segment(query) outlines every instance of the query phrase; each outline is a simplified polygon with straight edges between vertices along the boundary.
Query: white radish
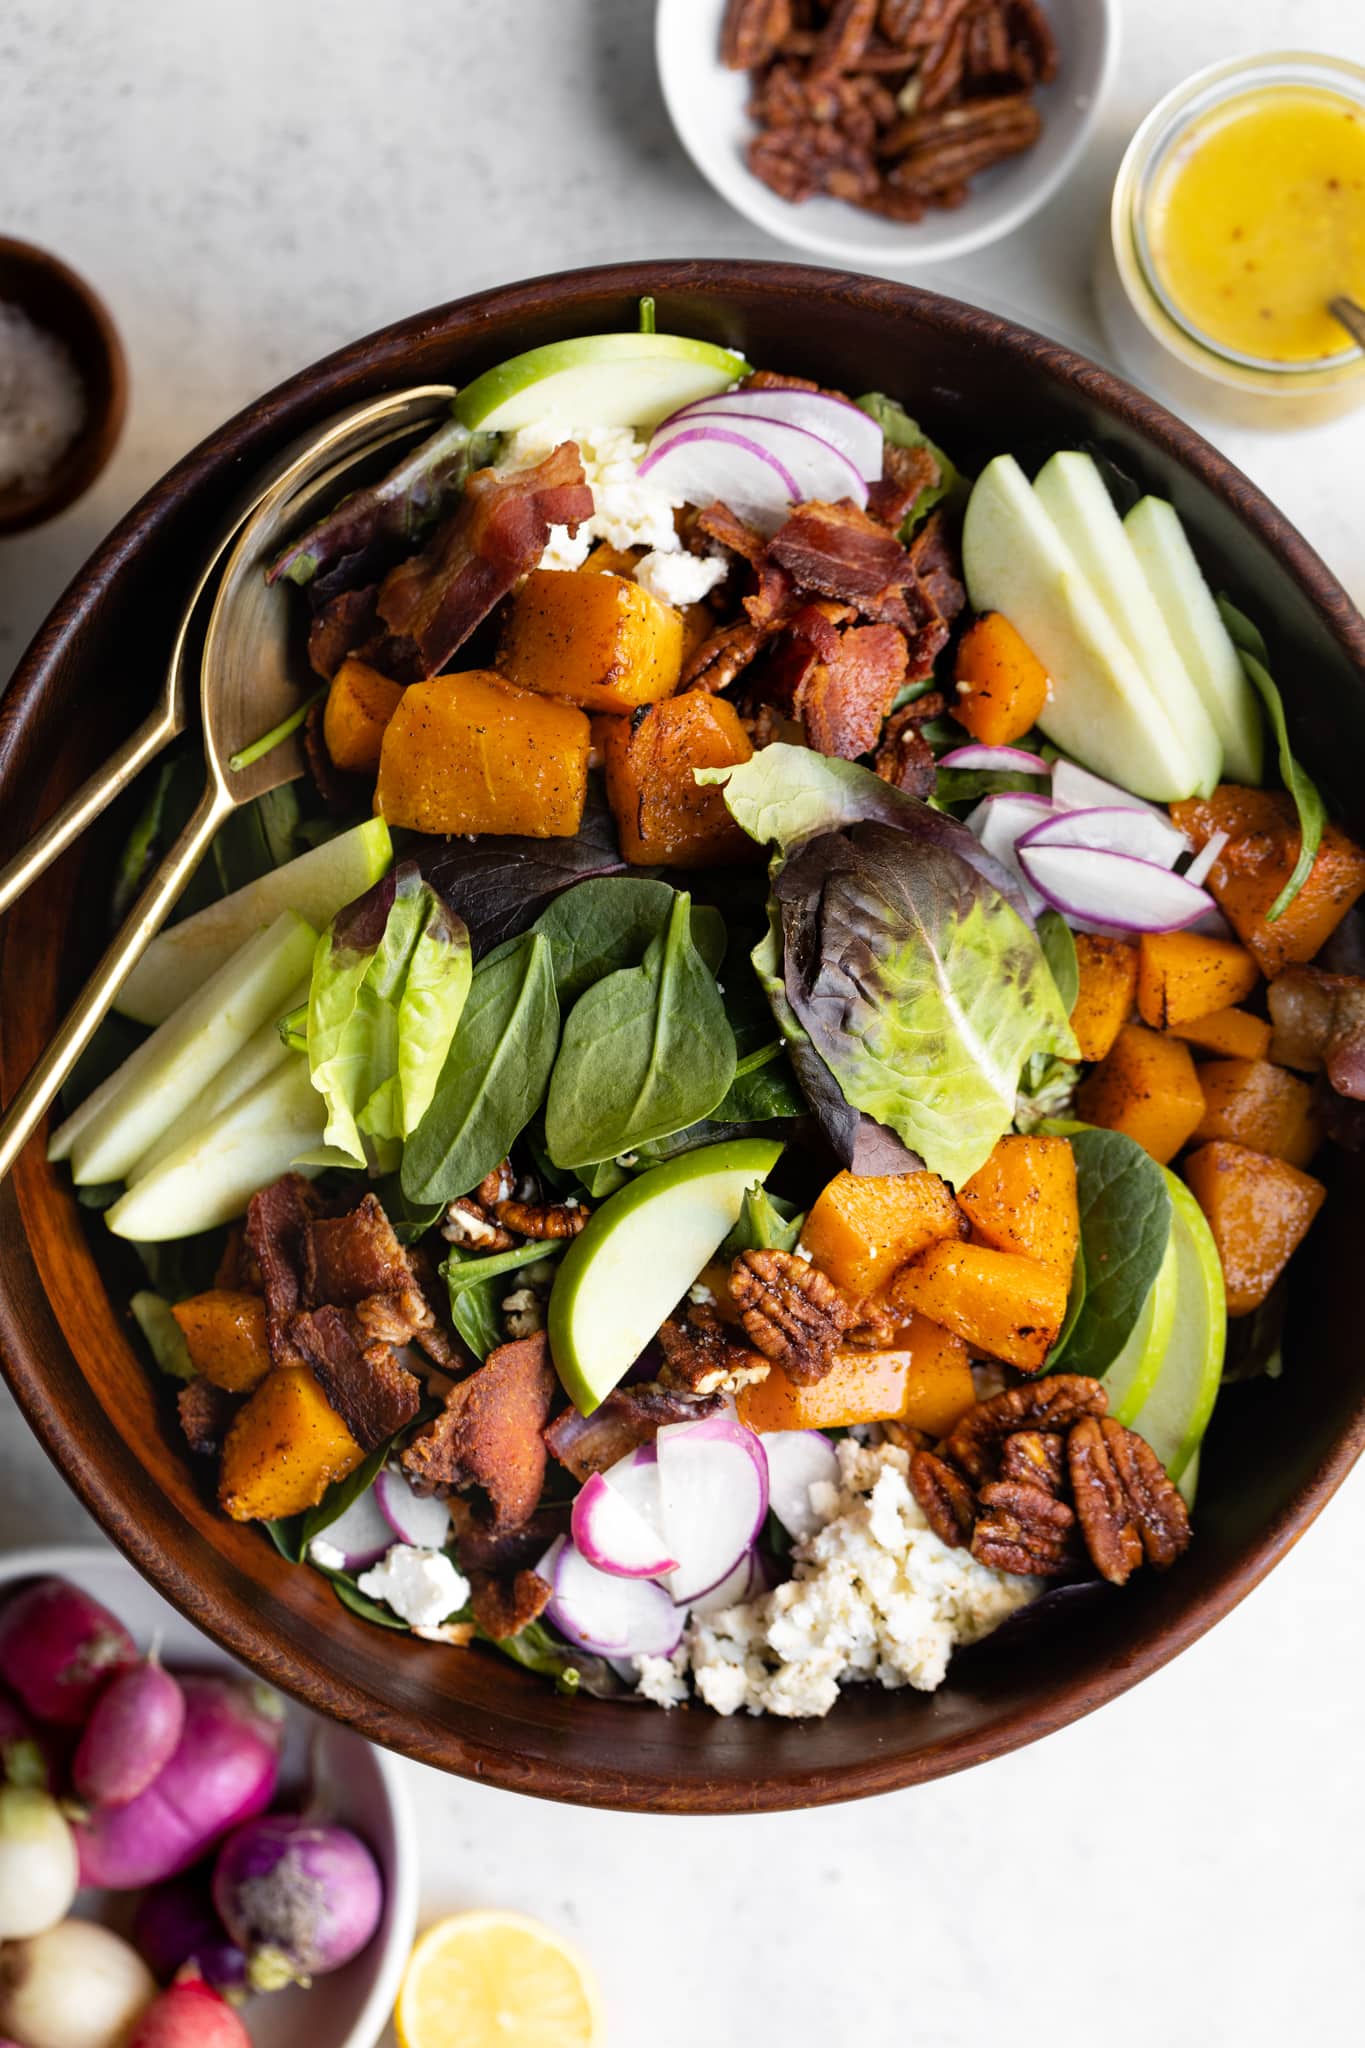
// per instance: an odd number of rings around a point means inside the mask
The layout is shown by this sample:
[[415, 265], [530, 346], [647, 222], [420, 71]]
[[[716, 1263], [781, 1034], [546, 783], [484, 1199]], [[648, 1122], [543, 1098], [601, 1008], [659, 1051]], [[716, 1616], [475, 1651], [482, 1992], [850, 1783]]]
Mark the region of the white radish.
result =
[[378, 1562], [393, 1544], [395, 1531], [382, 1512], [377, 1496], [377, 1482], [314, 1539], [324, 1547], [323, 1558], [329, 1550], [341, 1552], [346, 1571], [359, 1572]]
[[660, 1535], [623, 1494], [616, 1491], [602, 1474], [594, 1474], [586, 1481], [572, 1505], [571, 1528], [574, 1541], [583, 1556], [599, 1570], [627, 1578], [658, 1578], [676, 1569], [679, 1560], [669, 1554]]
[[639, 466], [639, 474], [680, 501], [702, 506], [722, 500], [737, 516], [766, 534], [774, 533], [801, 492], [796, 478], [739, 427], [729, 428], [717, 421], [682, 426], [665, 440], [653, 443]]
[[1021, 851], [1037, 846], [1069, 846], [1125, 854], [1171, 870], [1188, 845], [1184, 835], [1155, 815], [1124, 806], [1110, 806], [1061, 812], [1030, 828], [1016, 843]]
[[1206, 893], [1175, 873], [1131, 856], [1084, 847], [1019, 845], [1018, 858], [1028, 881], [1065, 917], [1086, 920], [1105, 928], [1144, 932], [1165, 932], [1189, 927], [1215, 907]]
[[747, 415], [778, 420], [814, 433], [848, 456], [865, 480], [872, 483], [882, 477], [884, 461], [884, 434], [874, 418], [850, 401], [830, 393], [781, 388], [737, 389], [691, 403], [663, 422], [657, 431], [661, 436], [675, 424], [699, 413], [719, 413], [741, 418]]
[[1184, 878], [1197, 886], [1203, 886], [1230, 838], [1228, 831], [1221, 830], [1212, 834], [1184, 871]]
[[549, 1620], [575, 1647], [610, 1658], [671, 1655], [681, 1637], [685, 1614], [655, 1580], [628, 1578], [603, 1572], [587, 1561], [571, 1539], [560, 1538], [536, 1569], [554, 1589], [546, 1610]]
[[1049, 764], [1043, 757], [1029, 750], [1011, 746], [991, 746], [983, 744], [967, 744], [945, 753], [939, 757], [938, 766], [996, 772], [1013, 772], [1046, 777], [1050, 774]]
[[[776, 417], [747, 414], [739, 427], [745, 437], [776, 459], [796, 483], [799, 500], [835, 501], [847, 496], [860, 506], [867, 504], [867, 484], [853, 461], [828, 439], [807, 428], [785, 423]], [[683, 433], [702, 426], [727, 428], [734, 424], [734, 416], [699, 409], [682, 425]], [[661, 433], [654, 438], [659, 446], [667, 437]]]
[[1021, 885], [1030, 909], [1035, 915], [1046, 906], [1044, 898], [1030, 885], [1023, 873], [1016, 855], [1017, 843], [1024, 835], [1053, 814], [1054, 806], [1048, 798], [1038, 793], [1002, 793], [983, 798], [965, 821], [986, 852], [998, 861]]
[[656, 1447], [659, 1468], [664, 1540], [678, 1562], [668, 1581], [674, 1600], [684, 1606], [719, 1583], [751, 1548], [761, 1530], [768, 1506], [768, 1470], [761, 1438], [729, 1415], [718, 1415], [696, 1422], [667, 1425], [658, 1432]]
[[71, 1829], [54, 1799], [36, 1785], [11, 1784], [0, 1790], [0, 1940], [11, 1941], [38, 1935], [62, 1921], [74, 1900], [78, 1886], [78, 1855]]
[[1109, 806], [1122, 806], [1145, 812], [1169, 827], [1170, 821], [1165, 809], [1064, 757], [1059, 757], [1054, 764], [1052, 772], [1052, 796], [1055, 803], [1066, 809], [1085, 809]]
[[821, 1525], [822, 1519], [811, 1504], [811, 1488], [817, 1484], [838, 1485], [838, 1458], [833, 1442], [819, 1430], [792, 1430], [764, 1434], [762, 1441], [768, 1464], [770, 1508], [792, 1539], [801, 1540]]
[[69, 1919], [30, 1940], [6, 1948], [0, 1973], [0, 2029], [27, 2048], [122, 2048], [138, 2017], [157, 1995], [157, 1983], [130, 1943], [98, 1923]]
[[416, 1494], [403, 1474], [394, 1467], [384, 1467], [377, 1476], [374, 1489], [376, 1504], [390, 1531], [404, 1543], [415, 1547], [442, 1550], [450, 1540], [450, 1514], [447, 1502], [435, 1496], [422, 1497]]
[[706, 1618], [734, 1606], [746, 1603], [754, 1596], [756, 1551], [750, 1551], [741, 1557], [730, 1571], [713, 1587], [692, 1601], [690, 1611], [693, 1616]]

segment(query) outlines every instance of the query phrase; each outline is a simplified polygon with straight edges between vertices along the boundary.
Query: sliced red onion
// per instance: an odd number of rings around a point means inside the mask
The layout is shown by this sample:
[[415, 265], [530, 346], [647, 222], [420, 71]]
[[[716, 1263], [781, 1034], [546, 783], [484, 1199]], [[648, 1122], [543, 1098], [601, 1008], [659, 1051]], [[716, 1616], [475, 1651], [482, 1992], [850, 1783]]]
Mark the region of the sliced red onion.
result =
[[571, 1517], [572, 1538], [585, 1559], [601, 1571], [629, 1578], [657, 1578], [677, 1569], [678, 1559], [669, 1555], [658, 1532], [621, 1493], [617, 1492], [600, 1473], [588, 1478], [574, 1501]]
[[821, 1525], [809, 1499], [812, 1486], [820, 1482], [838, 1484], [838, 1460], [833, 1442], [819, 1430], [795, 1430], [763, 1434], [762, 1443], [768, 1461], [770, 1509], [795, 1541], [806, 1537]]
[[545, 1611], [552, 1624], [574, 1645], [590, 1653], [615, 1658], [671, 1655], [680, 1639], [685, 1616], [655, 1580], [624, 1577], [599, 1570], [584, 1557], [570, 1539], [560, 1538], [537, 1569], [542, 1577], [548, 1577], [554, 1591]]
[[420, 1548], [440, 1550], [450, 1541], [450, 1517], [447, 1502], [434, 1496], [424, 1497], [415, 1494], [405, 1476], [397, 1468], [384, 1467], [376, 1478], [374, 1492], [379, 1510], [391, 1530], [402, 1542]]
[[1094, 773], [1067, 759], [1059, 758], [1052, 767], [1052, 796], [1057, 805], [1067, 809], [1086, 809], [1098, 807], [1121, 806], [1148, 813], [1172, 830], [1176, 830], [1163, 808]]
[[1198, 886], [1204, 886], [1210, 872], [1229, 840], [1230, 834], [1223, 829], [1212, 834], [1184, 871], [1184, 878]]
[[692, 402], [663, 422], [656, 433], [665, 434], [675, 422], [701, 412], [772, 418], [816, 434], [846, 455], [869, 484], [882, 476], [884, 460], [884, 434], [874, 419], [850, 401], [830, 393], [780, 388], [761, 388], [732, 391]]
[[1164, 932], [1188, 927], [1213, 908], [1209, 895], [1180, 876], [1151, 862], [1120, 853], [1062, 845], [1021, 845], [1016, 854], [1027, 878], [1049, 904], [1067, 917], [1093, 921], [1103, 928], [1130, 931]]
[[[853, 461], [828, 439], [807, 428], [788, 423], [774, 417], [751, 412], [741, 417], [699, 408], [682, 424], [681, 433], [703, 426], [737, 430], [772, 456], [798, 483], [798, 498], [834, 501], [846, 496], [863, 506], [867, 500], [867, 485]], [[654, 437], [655, 446], [669, 438], [661, 430]]]
[[1009, 746], [992, 746], [975, 743], [959, 747], [939, 757], [938, 766], [996, 772], [1014, 772], [1047, 777], [1050, 773], [1049, 764], [1039, 755], [1028, 750]]
[[1070, 846], [1124, 854], [1170, 869], [1188, 845], [1182, 834], [1158, 816], [1127, 806], [1109, 806], [1061, 811], [1030, 828], [1017, 842], [1019, 851], [1035, 846]]
[[767, 1461], [761, 1438], [726, 1413], [695, 1422], [667, 1425], [659, 1431], [656, 1441], [661, 1488], [663, 1534], [669, 1549], [679, 1561], [668, 1582], [675, 1601], [684, 1606], [719, 1584], [756, 1541], [768, 1509]]
[[1054, 814], [1055, 807], [1050, 799], [1038, 793], [1002, 793], [984, 798], [967, 817], [966, 822], [985, 850], [997, 860], [1019, 881], [1031, 912], [1036, 916], [1047, 904], [1026, 878], [1016, 856], [1016, 844], [1028, 831]]
[[320, 1533], [318, 1541], [342, 1553], [345, 1570], [356, 1572], [366, 1569], [379, 1561], [393, 1544], [397, 1532], [382, 1511], [377, 1495], [377, 1484], [368, 1490]]

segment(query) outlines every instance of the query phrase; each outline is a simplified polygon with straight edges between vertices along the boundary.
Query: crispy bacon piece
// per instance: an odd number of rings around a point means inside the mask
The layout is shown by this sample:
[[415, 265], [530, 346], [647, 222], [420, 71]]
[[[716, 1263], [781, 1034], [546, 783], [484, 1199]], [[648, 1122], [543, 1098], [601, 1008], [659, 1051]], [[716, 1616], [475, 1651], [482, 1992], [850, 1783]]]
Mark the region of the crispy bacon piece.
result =
[[894, 625], [851, 627], [839, 634], [833, 658], [814, 664], [799, 695], [798, 710], [811, 745], [822, 754], [852, 760], [872, 749], [877, 742], [892, 701], [906, 674], [907, 641]]
[[718, 501], [697, 512], [695, 523], [696, 529], [726, 549], [756, 566], [765, 553], [766, 543], [762, 533], [742, 520], [723, 502]]
[[615, 1389], [588, 1418], [569, 1406], [544, 1432], [545, 1443], [556, 1459], [580, 1482], [607, 1469], [636, 1447], [653, 1441], [661, 1427], [675, 1422], [697, 1420], [717, 1412], [725, 1405], [722, 1395], [693, 1398], [649, 1382], [639, 1382]]
[[868, 511], [870, 516], [897, 532], [924, 490], [933, 488], [940, 480], [940, 466], [927, 446], [901, 447], [888, 442], [884, 445], [882, 478], [869, 487]]
[[473, 1502], [452, 1496], [449, 1505], [459, 1564], [468, 1574], [478, 1571], [505, 1576], [535, 1564], [559, 1535], [568, 1534], [571, 1510], [569, 1501], [539, 1507], [523, 1524], [511, 1530], [494, 1530], [480, 1517]]
[[885, 726], [874, 764], [877, 775], [905, 793], [925, 799], [933, 792], [937, 777], [937, 765], [933, 754], [921, 731], [921, 719], [910, 714], [919, 711], [917, 703], [894, 713]]
[[289, 1330], [290, 1318], [305, 1304], [303, 1239], [306, 1226], [318, 1215], [320, 1204], [312, 1185], [298, 1173], [289, 1173], [254, 1196], [248, 1206], [245, 1227], [246, 1247], [259, 1272], [267, 1309], [267, 1335], [272, 1361], [278, 1367], [297, 1367], [307, 1363], [293, 1344]]
[[233, 1395], [202, 1378], [196, 1378], [181, 1388], [177, 1395], [177, 1411], [182, 1430], [190, 1449], [197, 1454], [213, 1454], [220, 1448], [231, 1419], [240, 1403]]
[[412, 643], [421, 675], [436, 674], [494, 607], [540, 559], [553, 524], [573, 531], [593, 513], [593, 494], [586, 482], [576, 443], [565, 441], [535, 468], [508, 474], [485, 468], [470, 477], [458, 509], [439, 526], [427, 549], [394, 567], [380, 587], [377, 612], [390, 631]]
[[529, 1519], [539, 1500], [546, 1467], [546, 1449], [542, 1434], [556, 1385], [544, 1332], [494, 1349], [483, 1366], [449, 1391], [444, 1412], [416, 1435], [401, 1456], [402, 1467], [419, 1492], [480, 1488], [488, 1498], [488, 1526], [495, 1532], [518, 1528]]
[[421, 1383], [399, 1363], [389, 1342], [372, 1340], [356, 1317], [335, 1306], [327, 1304], [295, 1314], [290, 1320], [290, 1338], [304, 1363], [310, 1367], [328, 1399], [363, 1450], [373, 1450], [414, 1418], [420, 1405]]
[[856, 604], [862, 610], [914, 576], [909, 557], [893, 534], [847, 499], [834, 503], [812, 500], [797, 507], [769, 543], [769, 554], [790, 572], [802, 589]]
[[910, 560], [921, 587], [942, 619], [951, 624], [965, 604], [965, 590], [957, 574], [961, 558], [951, 543], [947, 523], [941, 508], [933, 511], [909, 546]]
[[340, 592], [321, 607], [312, 619], [308, 643], [309, 663], [318, 675], [330, 680], [350, 653], [383, 631], [377, 608], [377, 587]]
[[478, 1569], [469, 1572], [473, 1618], [484, 1634], [497, 1640], [514, 1636], [540, 1616], [552, 1596], [552, 1587], [531, 1568], [523, 1568], [510, 1577]]
[[304, 1290], [308, 1302], [352, 1305], [370, 1295], [401, 1292], [412, 1281], [406, 1253], [374, 1193], [367, 1193], [354, 1210], [337, 1217], [313, 1217], [302, 1232]]

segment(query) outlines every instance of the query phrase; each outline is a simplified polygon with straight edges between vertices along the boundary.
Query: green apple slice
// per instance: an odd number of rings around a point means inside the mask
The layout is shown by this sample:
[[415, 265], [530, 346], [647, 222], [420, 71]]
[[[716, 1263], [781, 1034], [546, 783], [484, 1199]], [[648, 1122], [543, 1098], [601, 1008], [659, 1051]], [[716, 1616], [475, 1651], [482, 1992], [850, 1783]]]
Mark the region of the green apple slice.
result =
[[607, 333], [545, 345], [512, 358], [482, 374], [459, 393], [453, 410], [469, 429], [509, 431], [551, 416], [567, 425], [652, 428], [684, 404], [719, 394], [748, 373], [749, 366], [739, 354], [707, 342], [669, 334]]
[[[229, 1060], [129, 1170], [126, 1178], [131, 1185], [264, 1079], [292, 1055], [280, 1034], [278, 1014], [271, 1014], [243, 1046], [238, 1054]], [[307, 1000], [309, 984], [304, 979], [285, 1001], [281, 1012], [286, 1016]]]
[[964, 525], [963, 560], [971, 601], [977, 611], [998, 610], [1011, 622], [1051, 675], [1053, 689], [1038, 723], [1049, 738], [1083, 764], [1145, 798], [1168, 802], [1213, 789], [1219, 772], [1219, 752], [1207, 720], [1197, 733], [1183, 735], [1090, 585], [1075, 557], [1013, 456], [1000, 456], [987, 465], [972, 490]]
[[1129, 1425], [1145, 1402], [1155, 1382], [1170, 1344], [1177, 1313], [1179, 1265], [1173, 1229], [1164, 1256], [1143, 1308], [1126, 1343], [1103, 1375], [1111, 1415]]
[[291, 910], [321, 931], [338, 912], [384, 875], [392, 862], [392, 847], [387, 823], [374, 817], [303, 854], [155, 936], [124, 984], [115, 1005], [122, 1013], [142, 1023], [159, 1025], [261, 928], [271, 924], [285, 910]]
[[1173, 1330], [1159, 1369], [1137, 1411], [1119, 1417], [1146, 1439], [1173, 1479], [1178, 1484], [1197, 1453], [1215, 1403], [1221, 1379], [1226, 1341], [1226, 1305], [1223, 1275], [1215, 1243], [1203, 1213], [1185, 1184], [1166, 1172], [1173, 1203], [1172, 1240], [1177, 1262], [1177, 1299]]
[[582, 1414], [590, 1414], [619, 1382], [737, 1222], [747, 1191], [764, 1181], [784, 1149], [778, 1142], [738, 1140], [696, 1149], [647, 1172], [604, 1202], [569, 1248], [557, 1271], [549, 1303], [548, 1328], [553, 1360], [564, 1387]]

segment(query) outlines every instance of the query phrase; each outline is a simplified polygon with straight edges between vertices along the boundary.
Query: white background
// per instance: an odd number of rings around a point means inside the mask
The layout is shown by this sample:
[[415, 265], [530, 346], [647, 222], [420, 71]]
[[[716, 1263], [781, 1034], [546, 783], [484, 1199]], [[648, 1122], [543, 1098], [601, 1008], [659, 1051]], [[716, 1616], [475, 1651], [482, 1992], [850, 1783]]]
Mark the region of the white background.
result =
[[[1175, 1665], [1081, 1726], [963, 1778], [846, 1809], [734, 1821], [637, 1818], [554, 1808], [410, 1769], [423, 1843], [425, 1912], [496, 1903], [539, 1913], [579, 1937], [603, 1977], [615, 2048], [883, 2042], [933, 2048], [1234, 2043], [1270, 2048], [1289, 2036], [1324, 2048], [1359, 2039], [1365, 1990], [1364, 1485], [1354, 1482], [1261, 1590]], [[111, 304], [133, 364], [132, 418], [114, 462], [89, 498], [39, 534], [0, 542], [0, 677], [91, 546], [164, 467], [244, 401], [337, 344], [395, 317], [516, 275], [617, 257], [784, 254], [728, 211], [694, 175], [671, 135], [653, 76], [649, 0], [6, 0], [0, 6], [0, 229], [50, 245], [92, 278]], [[1317, 47], [1365, 61], [1363, 0], [1122, 0], [1126, 44], [1100, 134], [1067, 191], [1012, 241], [921, 279], [1098, 347], [1086, 280], [1091, 239], [1123, 141], [1163, 90], [1203, 63], [1255, 48]], [[1215, 433], [1365, 601], [1365, 417], [1308, 435]], [[77, 1539], [85, 1521], [8, 1405], [0, 1413], [0, 1543]]]

